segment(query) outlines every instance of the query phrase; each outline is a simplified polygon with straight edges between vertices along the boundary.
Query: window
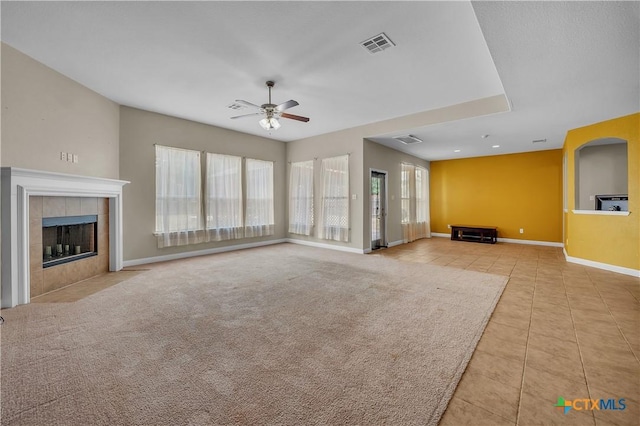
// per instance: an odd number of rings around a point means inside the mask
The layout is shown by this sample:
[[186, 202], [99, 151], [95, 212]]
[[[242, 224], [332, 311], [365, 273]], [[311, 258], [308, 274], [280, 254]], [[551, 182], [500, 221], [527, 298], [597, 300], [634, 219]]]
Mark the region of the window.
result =
[[415, 169], [416, 185], [416, 219], [417, 223], [424, 223], [429, 221], [429, 217], [428, 182], [428, 170], [417, 165]]
[[426, 238], [430, 236], [430, 222], [428, 184], [428, 173], [427, 169], [422, 167], [403, 163], [401, 167], [401, 206], [402, 212], [401, 221], [403, 233], [403, 242], [410, 242], [422, 238]]
[[256, 237], [260, 236], [273, 235], [275, 226], [274, 221], [274, 199], [273, 176], [273, 162], [251, 159], [246, 159], [246, 189], [247, 193], [246, 204], [245, 237]]
[[219, 241], [243, 237], [243, 212], [242, 189], [242, 157], [208, 153], [206, 165], [206, 227], [209, 240]]
[[201, 169], [200, 160], [200, 152], [189, 150], [156, 145], [156, 217], [155, 232], [158, 237], [159, 247], [189, 244], [201, 241], [202, 236], [195, 232], [202, 229], [201, 183], [200, 178]]
[[415, 167], [412, 165], [402, 163], [401, 168], [401, 223], [409, 223], [410, 219], [411, 204], [410, 187], [410, 176], [413, 175]]
[[303, 162], [296, 162], [291, 164], [289, 192], [289, 232], [292, 233], [306, 235], [311, 235], [314, 223], [314, 194], [313, 190], [314, 168], [314, 162], [311, 160]]
[[349, 242], [349, 155], [323, 159], [321, 167], [322, 187], [322, 196], [320, 238], [331, 240]]

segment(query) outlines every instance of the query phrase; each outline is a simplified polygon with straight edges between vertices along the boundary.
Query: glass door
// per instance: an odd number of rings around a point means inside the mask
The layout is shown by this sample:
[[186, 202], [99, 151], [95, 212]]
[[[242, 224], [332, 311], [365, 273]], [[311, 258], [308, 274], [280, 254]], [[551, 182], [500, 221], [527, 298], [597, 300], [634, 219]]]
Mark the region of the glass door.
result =
[[370, 194], [371, 216], [371, 245], [372, 251], [381, 247], [386, 247], [386, 223], [385, 219], [386, 213], [386, 173], [374, 171], [371, 171], [371, 189]]

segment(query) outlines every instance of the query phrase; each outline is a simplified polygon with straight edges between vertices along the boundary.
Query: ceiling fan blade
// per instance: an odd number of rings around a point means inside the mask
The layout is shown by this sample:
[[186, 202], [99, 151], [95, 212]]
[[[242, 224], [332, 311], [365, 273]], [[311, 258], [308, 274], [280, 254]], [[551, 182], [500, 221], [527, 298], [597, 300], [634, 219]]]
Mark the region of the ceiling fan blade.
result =
[[282, 113], [281, 116], [281, 117], [295, 120], [305, 122], [309, 122], [310, 119], [306, 117], [286, 113]]
[[253, 113], [247, 114], [231, 117], [231, 119], [234, 119], [248, 117], [252, 116], [261, 115], [261, 113], [257, 112], [258, 113]]
[[280, 104], [274, 109], [277, 111], [283, 111], [292, 107], [299, 105], [300, 104], [296, 101], [294, 100], [290, 100], [288, 101]]
[[259, 109], [262, 107], [244, 100], [235, 100], [235, 102], [246, 106], [255, 108]]

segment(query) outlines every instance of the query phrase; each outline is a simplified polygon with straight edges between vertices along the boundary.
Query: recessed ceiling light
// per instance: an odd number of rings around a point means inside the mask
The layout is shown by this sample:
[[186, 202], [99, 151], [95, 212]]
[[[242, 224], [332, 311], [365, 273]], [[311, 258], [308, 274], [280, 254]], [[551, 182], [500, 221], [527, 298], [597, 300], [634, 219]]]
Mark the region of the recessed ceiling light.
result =
[[492, 148], [498, 148], [501, 146], [499, 145], [493, 145]]
[[485, 135], [481, 135], [481, 138], [485, 139], [489, 137], [491, 135], [487, 134], [483, 134]]
[[458, 153], [462, 151], [460, 149], [456, 149], [455, 151], [454, 149], [454, 153]]

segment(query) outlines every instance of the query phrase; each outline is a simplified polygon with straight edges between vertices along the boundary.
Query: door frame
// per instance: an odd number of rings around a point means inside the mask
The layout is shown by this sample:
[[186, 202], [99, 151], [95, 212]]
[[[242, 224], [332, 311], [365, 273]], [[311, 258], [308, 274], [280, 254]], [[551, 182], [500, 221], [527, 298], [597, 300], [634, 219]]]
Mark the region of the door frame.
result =
[[369, 243], [369, 252], [373, 251], [372, 244], [371, 236], [372, 232], [371, 200], [371, 195], [372, 173], [373, 172], [384, 174], [384, 192], [383, 196], [384, 208], [383, 221], [382, 225], [384, 228], [384, 233], [383, 231], [384, 240], [380, 242], [384, 246], [388, 246], [387, 228], [388, 206], [388, 178], [389, 174], [388, 171], [374, 168], [369, 168], [369, 180], [367, 193], [369, 209], [368, 207], [369, 227], [368, 237]]

